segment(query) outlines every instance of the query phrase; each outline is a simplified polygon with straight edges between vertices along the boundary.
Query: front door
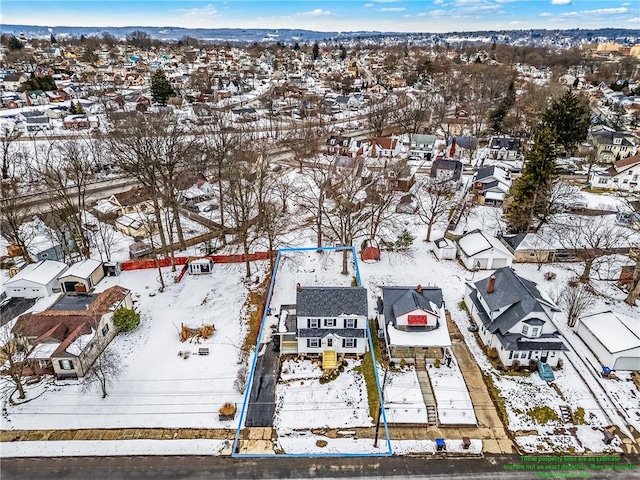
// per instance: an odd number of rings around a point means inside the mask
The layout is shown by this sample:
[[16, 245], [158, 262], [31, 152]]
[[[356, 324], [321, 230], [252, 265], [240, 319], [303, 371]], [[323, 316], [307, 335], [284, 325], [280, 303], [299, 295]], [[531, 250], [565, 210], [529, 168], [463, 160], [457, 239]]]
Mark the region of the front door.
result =
[[543, 351], [541, 355], [540, 361], [546, 363], [548, 358], [549, 352], [547, 351]]
[[327, 347], [330, 348], [333, 346], [333, 340], [332, 338], [328, 338], [327, 341]]

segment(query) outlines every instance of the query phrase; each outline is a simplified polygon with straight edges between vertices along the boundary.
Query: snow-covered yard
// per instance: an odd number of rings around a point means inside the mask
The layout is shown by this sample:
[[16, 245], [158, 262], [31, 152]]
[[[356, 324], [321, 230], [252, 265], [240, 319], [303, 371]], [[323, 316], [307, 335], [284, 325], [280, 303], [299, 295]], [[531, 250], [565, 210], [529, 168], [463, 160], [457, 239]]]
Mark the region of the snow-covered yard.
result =
[[[41, 429], [151, 427], [235, 428], [237, 421], [218, 421], [218, 409], [226, 402], [241, 403], [242, 397], [233, 386], [239, 368], [238, 361], [247, 329], [242, 321], [247, 289], [243, 281], [244, 264], [215, 265], [212, 275], [194, 276], [186, 275], [181, 283], [175, 284], [169, 268], [163, 270], [167, 287], [163, 293], [158, 292], [157, 270], [124, 271], [119, 277], [107, 277], [97, 287], [98, 292], [116, 284], [131, 289], [141, 317], [141, 325], [131, 333], [118, 335], [110, 345], [122, 359], [123, 371], [108, 390], [108, 395], [104, 400], [96, 389], [84, 393], [78, 381], [54, 382], [38, 387], [42, 394], [34, 398], [35, 391], [27, 393], [31, 401], [17, 406], [7, 406], [7, 416], [2, 419], [2, 429]], [[179, 328], [183, 324], [193, 327], [214, 323], [214, 336], [198, 344], [179, 342]], [[209, 347], [209, 356], [197, 355], [198, 347]], [[177, 355], [180, 351], [192, 353], [187, 359]]]
[[[388, 422], [396, 424], [409, 423], [414, 424], [419, 423], [426, 424], [428, 423], [426, 406], [421, 391], [415, 369], [412, 365], [408, 365], [403, 369], [388, 372], [384, 389], [385, 409]], [[380, 378], [383, 374], [380, 370], [378, 373]]]
[[274, 424], [280, 436], [295, 429], [332, 428], [349, 428], [373, 425], [369, 413], [366, 385], [363, 377], [359, 371], [360, 361], [347, 360], [348, 364], [336, 379], [324, 384], [320, 383], [319, 379], [322, 374], [320, 366], [309, 360], [285, 360], [282, 366], [282, 376], [276, 388], [276, 411]]
[[451, 424], [459, 425], [464, 424], [470, 424], [474, 425], [477, 423], [469, 392], [461, 372], [455, 359], [450, 366], [442, 365], [438, 368], [431, 366], [427, 369], [438, 407], [438, 417], [440, 424], [444, 425]]

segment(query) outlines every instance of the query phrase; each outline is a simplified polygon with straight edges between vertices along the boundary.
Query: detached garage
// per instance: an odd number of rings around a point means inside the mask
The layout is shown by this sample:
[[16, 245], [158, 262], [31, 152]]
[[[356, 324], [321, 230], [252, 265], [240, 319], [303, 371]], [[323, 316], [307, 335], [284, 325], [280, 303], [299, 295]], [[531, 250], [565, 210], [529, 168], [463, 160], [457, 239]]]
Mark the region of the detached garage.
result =
[[603, 366], [615, 370], [640, 371], [640, 318], [634, 318], [612, 311], [607, 311], [584, 316], [579, 319], [576, 326], [576, 332], [597, 357]]
[[104, 271], [102, 262], [89, 258], [73, 264], [59, 279], [61, 288], [65, 292], [91, 292], [95, 286], [104, 276]]
[[61, 262], [50, 260], [46, 260], [27, 265], [26, 267], [6, 282], [5, 287], [7, 297], [35, 298], [42, 297], [46, 297], [54, 293], [60, 292], [60, 288], [58, 280], [59, 276], [67, 269], [67, 265]]
[[458, 241], [458, 255], [460, 260], [468, 270], [493, 270], [512, 265], [514, 257], [505, 245], [501, 243], [498, 239], [479, 230], [475, 230], [462, 236]]

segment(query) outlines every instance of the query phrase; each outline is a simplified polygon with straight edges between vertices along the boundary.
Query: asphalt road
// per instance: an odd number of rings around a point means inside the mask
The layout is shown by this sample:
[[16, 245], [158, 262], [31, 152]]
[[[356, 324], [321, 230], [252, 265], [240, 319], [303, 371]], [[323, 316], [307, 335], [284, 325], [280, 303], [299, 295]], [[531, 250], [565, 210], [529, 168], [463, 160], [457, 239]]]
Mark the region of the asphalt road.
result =
[[[505, 479], [510, 480], [548, 478], [582, 478], [628, 480], [640, 478], [639, 457], [623, 458], [618, 462], [599, 462], [598, 465], [615, 464], [619, 467], [626, 466], [630, 469], [572, 469], [569, 462], [553, 459], [553, 467], [558, 469], [526, 470], [522, 467], [535, 466], [537, 462], [524, 462], [517, 454], [460, 459], [425, 457], [397, 457], [377, 458], [363, 457], [341, 458], [296, 458], [236, 459], [225, 457], [114, 457], [2, 459], [2, 480], [76, 480], [107, 479], [112, 480], [151, 479], [155, 480], [204, 479], [284, 479], [329, 478], [439, 479], [462, 478], [485, 480]], [[541, 466], [547, 467], [547, 462], [540, 461]]]
[[275, 409], [275, 386], [278, 375], [279, 363], [279, 354], [273, 348], [274, 342], [272, 339], [266, 346], [263, 354], [259, 356], [257, 361], [251, 388], [249, 400], [247, 407], [245, 425], [248, 427], [271, 427], [273, 424], [273, 420]]

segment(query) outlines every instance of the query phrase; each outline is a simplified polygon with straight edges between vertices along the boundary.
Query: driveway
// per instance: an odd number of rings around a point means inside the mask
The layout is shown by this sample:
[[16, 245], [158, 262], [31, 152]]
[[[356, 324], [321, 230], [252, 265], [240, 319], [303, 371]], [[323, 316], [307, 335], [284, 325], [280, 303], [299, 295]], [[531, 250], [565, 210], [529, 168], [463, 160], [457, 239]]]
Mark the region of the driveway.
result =
[[250, 393], [245, 422], [246, 427], [271, 427], [273, 424], [273, 420], [275, 409], [275, 388], [277, 379], [279, 375], [279, 352], [275, 351], [274, 346], [274, 340], [272, 340], [263, 346], [265, 352], [260, 354], [257, 361]]
[[3, 326], [9, 322], [14, 318], [20, 315], [33, 306], [38, 299], [36, 298], [23, 298], [11, 297], [8, 302], [0, 308], [0, 326]]

